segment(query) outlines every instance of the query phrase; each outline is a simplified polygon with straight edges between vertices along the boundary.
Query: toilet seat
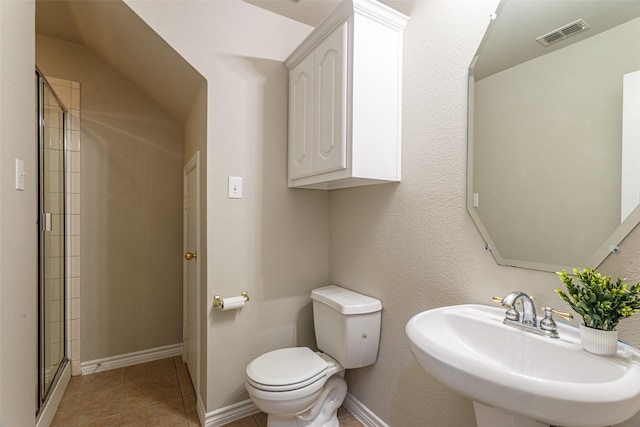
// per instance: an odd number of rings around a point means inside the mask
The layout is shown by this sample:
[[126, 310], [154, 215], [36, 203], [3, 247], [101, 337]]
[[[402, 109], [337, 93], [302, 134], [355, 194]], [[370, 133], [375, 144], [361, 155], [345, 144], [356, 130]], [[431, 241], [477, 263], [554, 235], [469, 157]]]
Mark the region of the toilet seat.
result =
[[309, 348], [303, 347], [294, 347], [275, 350], [264, 354], [252, 361], [247, 367], [246, 371], [248, 384], [259, 390], [271, 392], [285, 392], [300, 389], [325, 379], [327, 375], [328, 363]]

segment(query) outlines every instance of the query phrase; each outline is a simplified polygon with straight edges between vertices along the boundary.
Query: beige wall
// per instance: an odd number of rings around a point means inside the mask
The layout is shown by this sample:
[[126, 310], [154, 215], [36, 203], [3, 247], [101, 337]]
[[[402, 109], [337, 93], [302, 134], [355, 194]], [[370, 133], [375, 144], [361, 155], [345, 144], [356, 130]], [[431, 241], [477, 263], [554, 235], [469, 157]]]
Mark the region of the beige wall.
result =
[[[329, 194], [324, 192], [288, 189], [286, 176], [287, 104], [287, 71], [282, 62], [310, 31], [309, 27], [239, 1], [189, 3], [189, 9], [176, 2], [159, 3], [127, 0], [127, 4], [207, 79], [207, 192], [207, 275], [204, 317], [206, 321], [206, 340], [202, 341], [203, 347], [202, 398], [207, 412], [247, 399], [244, 383], [245, 367], [258, 354], [280, 347], [313, 344], [312, 316], [309, 296], [311, 289], [328, 283], [329, 230]], [[213, 295], [233, 296], [247, 290], [252, 300], [240, 311], [220, 312], [212, 308]], [[243, 176], [243, 200], [227, 199], [228, 176]]]
[[[296, 344], [304, 345], [310, 338], [308, 291], [314, 286], [332, 281], [380, 298], [384, 306], [380, 358], [375, 366], [348, 373], [350, 392], [391, 426], [475, 425], [471, 403], [440, 385], [417, 364], [410, 352], [403, 328], [411, 315], [432, 307], [469, 302], [489, 302], [490, 298], [518, 288], [537, 294], [539, 303], [563, 307], [553, 291], [560, 283], [553, 274], [497, 266], [465, 209], [466, 161], [466, 71], [497, 1], [412, 1], [411, 18], [405, 36], [403, 179], [402, 184], [366, 187], [328, 193], [285, 189], [285, 72], [275, 63], [246, 57], [279, 57], [270, 52], [278, 45], [276, 33], [267, 38], [255, 25], [272, 23], [262, 13], [237, 3], [201, 4], [188, 9], [160, 9], [147, 2], [127, 2], [134, 10], [208, 79], [208, 257], [206, 374], [206, 411], [212, 411], [246, 398], [243, 383], [245, 363], [267, 349]], [[248, 290], [253, 300], [240, 312], [221, 313], [210, 309], [213, 294], [234, 295], [243, 288]], [[245, 198], [238, 201], [226, 199], [226, 176], [237, 175], [245, 177]], [[639, 264], [631, 256], [625, 261], [618, 257], [619, 271], [607, 261], [602, 270], [640, 278]], [[635, 319], [620, 329], [630, 340], [640, 342]], [[330, 280], [325, 280], [324, 258], [330, 252]], [[179, 31], [172, 27], [173, 18], [190, 24]], [[210, 16], [217, 21], [202, 23], [201, 16]], [[202, 50], [221, 52], [203, 57]], [[622, 243], [623, 252], [636, 240]], [[206, 40], [205, 46], [194, 44], [191, 40]], [[284, 42], [295, 43], [296, 38], [291, 35]], [[260, 40], [251, 39], [252, 34], [261, 34]], [[326, 232], [331, 232], [327, 249]], [[463, 29], [452, 34], [451, 28]]]
[[[292, 190], [287, 188], [286, 172], [287, 106], [287, 72], [282, 63], [277, 61], [221, 56], [213, 87], [214, 100], [212, 107], [213, 128], [209, 137], [209, 263], [208, 310], [209, 324], [207, 409], [211, 410], [248, 398], [244, 386], [245, 368], [252, 359], [269, 350], [290, 346], [314, 346], [314, 340], [310, 296], [311, 289], [328, 284], [329, 228], [328, 193], [307, 190]], [[248, 290], [251, 302], [240, 312], [221, 312], [210, 309], [214, 293], [229, 296], [237, 295], [242, 290]], [[227, 199], [226, 178], [230, 175], [244, 176], [244, 198], [240, 200]]]
[[[37, 323], [37, 180], [35, 116], [34, 5], [34, 1], [9, 2], [0, 0], [0, 114], [0, 426], [33, 426], [36, 407]], [[23, 159], [25, 166], [25, 191], [16, 191], [14, 175], [16, 158]]]
[[[405, 324], [411, 316], [426, 309], [461, 303], [491, 303], [490, 298], [519, 288], [537, 296], [536, 304], [568, 309], [552, 291], [561, 285], [555, 274], [498, 266], [484, 247], [484, 243], [465, 209], [467, 70], [497, 1], [417, 1], [412, 3], [411, 17], [405, 34], [403, 120], [403, 182], [395, 185], [334, 191], [331, 195], [331, 280], [381, 299], [383, 305], [382, 336], [379, 358], [375, 366], [348, 372], [349, 391], [390, 426], [475, 426], [471, 402], [449, 391], [423, 370], [412, 356], [404, 331]], [[624, 276], [636, 282], [640, 277], [640, 235], [637, 231], [621, 245], [621, 255], [605, 261], [602, 272]], [[621, 337], [640, 344], [640, 317], [623, 322], [620, 328]]]
[[[384, 306], [380, 358], [375, 366], [348, 373], [349, 391], [391, 426], [474, 426], [471, 403], [447, 390], [421, 369], [410, 353], [403, 327], [410, 316], [431, 307], [468, 302], [483, 302], [517, 288], [537, 294], [539, 303], [562, 307], [552, 290], [560, 284], [554, 274], [496, 266], [465, 209], [466, 121], [466, 71], [495, 5], [493, 1], [415, 1], [405, 36], [403, 183], [337, 191], [330, 193], [287, 189], [285, 175], [286, 106], [285, 91], [286, 73], [281, 64], [243, 58], [264, 55], [295, 42], [294, 29], [282, 28], [282, 40], [238, 26], [238, 32], [247, 35], [245, 54], [210, 57], [207, 33], [225, 26], [205, 25], [206, 17], [225, 20], [225, 13], [204, 13], [202, 8], [239, 7], [249, 27], [272, 21], [231, 2], [199, 2], [174, 10], [158, 10], [159, 2], [136, 2], [136, 10], [211, 81], [218, 83], [207, 88], [207, 119], [209, 223], [216, 225], [208, 230], [207, 331], [206, 409], [210, 411], [245, 398], [242, 383], [247, 360], [264, 350], [310, 340], [307, 292], [313, 287], [331, 280], [381, 299]], [[32, 2], [0, 2], [0, 46], [3, 60], [0, 67], [0, 165], [2, 177], [0, 189], [0, 341], [0, 425], [30, 425], [33, 418], [33, 392], [35, 384], [35, 269], [28, 259], [35, 259], [35, 217], [35, 189], [20, 194], [11, 188], [14, 157], [24, 156], [29, 170], [34, 170], [33, 99]], [[640, 279], [640, 232], [636, 231], [621, 244], [622, 254], [605, 262], [602, 271]], [[211, 311], [212, 293], [235, 293], [245, 288], [253, 299], [242, 311], [225, 313]], [[225, 198], [227, 174], [245, 176], [245, 198], [236, 202]], [[640, 317], [621, 324], [621, 336], [640, 345]], [[202, 24], [177, 28], [169, 24], [183, 12]], [[270, 46], [260, 51], [262, 41]]]
[[89, 361], [182, 342], [182, 196], [183, 128], [107, 64], [83, 46], [37, 35], [37, 63], [46, 74], [78, 81], [83, 85], [82, 100], [81, 208], [83, 219], [81, 224], [82, 280], [81, 286], [82, 304], [81, 311], [82, 361]]

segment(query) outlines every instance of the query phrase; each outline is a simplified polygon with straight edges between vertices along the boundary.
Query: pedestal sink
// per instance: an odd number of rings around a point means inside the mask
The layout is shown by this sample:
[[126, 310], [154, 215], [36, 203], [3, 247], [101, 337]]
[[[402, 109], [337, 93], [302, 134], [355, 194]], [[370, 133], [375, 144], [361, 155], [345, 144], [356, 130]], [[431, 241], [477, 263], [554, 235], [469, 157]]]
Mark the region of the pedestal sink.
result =
[[470, 304], [444, 307], [422, 312], [411, 318], [405, 327], [413, 353], [423, 368], [443, 384], [474, 402], [478, 427], [531, 426], [601, 427], [614, 425], [628, 420], [640, 411], [640, 351], [619, 341], [617, 355], [610, 357], [595, 356], [583, 350], [579, 343], [579, 330], [569, 325], [558, 323], [559, 338], [544, 337], [503, 324], [505, 309], [496, 307]]

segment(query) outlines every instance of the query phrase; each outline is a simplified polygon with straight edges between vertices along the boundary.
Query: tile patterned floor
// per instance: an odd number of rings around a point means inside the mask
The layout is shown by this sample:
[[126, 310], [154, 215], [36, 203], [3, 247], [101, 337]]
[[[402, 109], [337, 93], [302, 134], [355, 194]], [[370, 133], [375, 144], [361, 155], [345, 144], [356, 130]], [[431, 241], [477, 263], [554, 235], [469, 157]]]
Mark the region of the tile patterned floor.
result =
[[[183, 427], [200, 426], [196, 408], [196, 397], [186, 366], [179, 357], [175, 357], [109, 371], [83, 376], [72, 377], [51, 427], [154, 427], [177, 426]], [[265, 427], [268, 419], [263, 412], [226, 424], [230, 427]], [[364, 427], [361, 423], [344, 408], [340, 408], [338, 415], [341, 427]]]
[[185, 364], [177, 357], [142, 364], [83, 376], [72, 377], [51, 427], [75, 427], [166, 426], [200, 426], [196, 410], [196, 398]]

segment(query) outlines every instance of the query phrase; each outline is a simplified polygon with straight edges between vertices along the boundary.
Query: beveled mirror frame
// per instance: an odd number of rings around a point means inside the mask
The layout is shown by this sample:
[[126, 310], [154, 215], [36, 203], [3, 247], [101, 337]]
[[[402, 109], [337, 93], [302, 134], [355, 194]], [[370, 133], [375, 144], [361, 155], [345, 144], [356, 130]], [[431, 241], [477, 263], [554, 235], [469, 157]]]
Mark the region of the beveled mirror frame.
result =
[[470, 214], [497, 263], [501, 265], [512, 266], [545, 271], [558, 271], [563, 269], [570, 270], [574, 268], [597, 267], [606, 259], [608, 255], [619, 251], [618, 245], [640, 222], [640, 207], [636, 207], [629, 215], [594, 252], [591, 256], [580, 265], [575, 265], [559, 260], [555, 262], [538, 262], [534, 260], [518, 259], [509, 258], [502, 255], [491, 236], [474, 207], [474, 158], [475, 151], [474, 139], [475, 115], [473, 106], [475, 101], [475, 85], [474, 70], [478, 60], [485, 49], [485, 45], [504, 10], [505, 4], [517, 0], [502, 0], [499, 5], [476, 54], [470, 66], [469, 81], [468, 127], [468, 157], [467, 180], [467, 209]]

